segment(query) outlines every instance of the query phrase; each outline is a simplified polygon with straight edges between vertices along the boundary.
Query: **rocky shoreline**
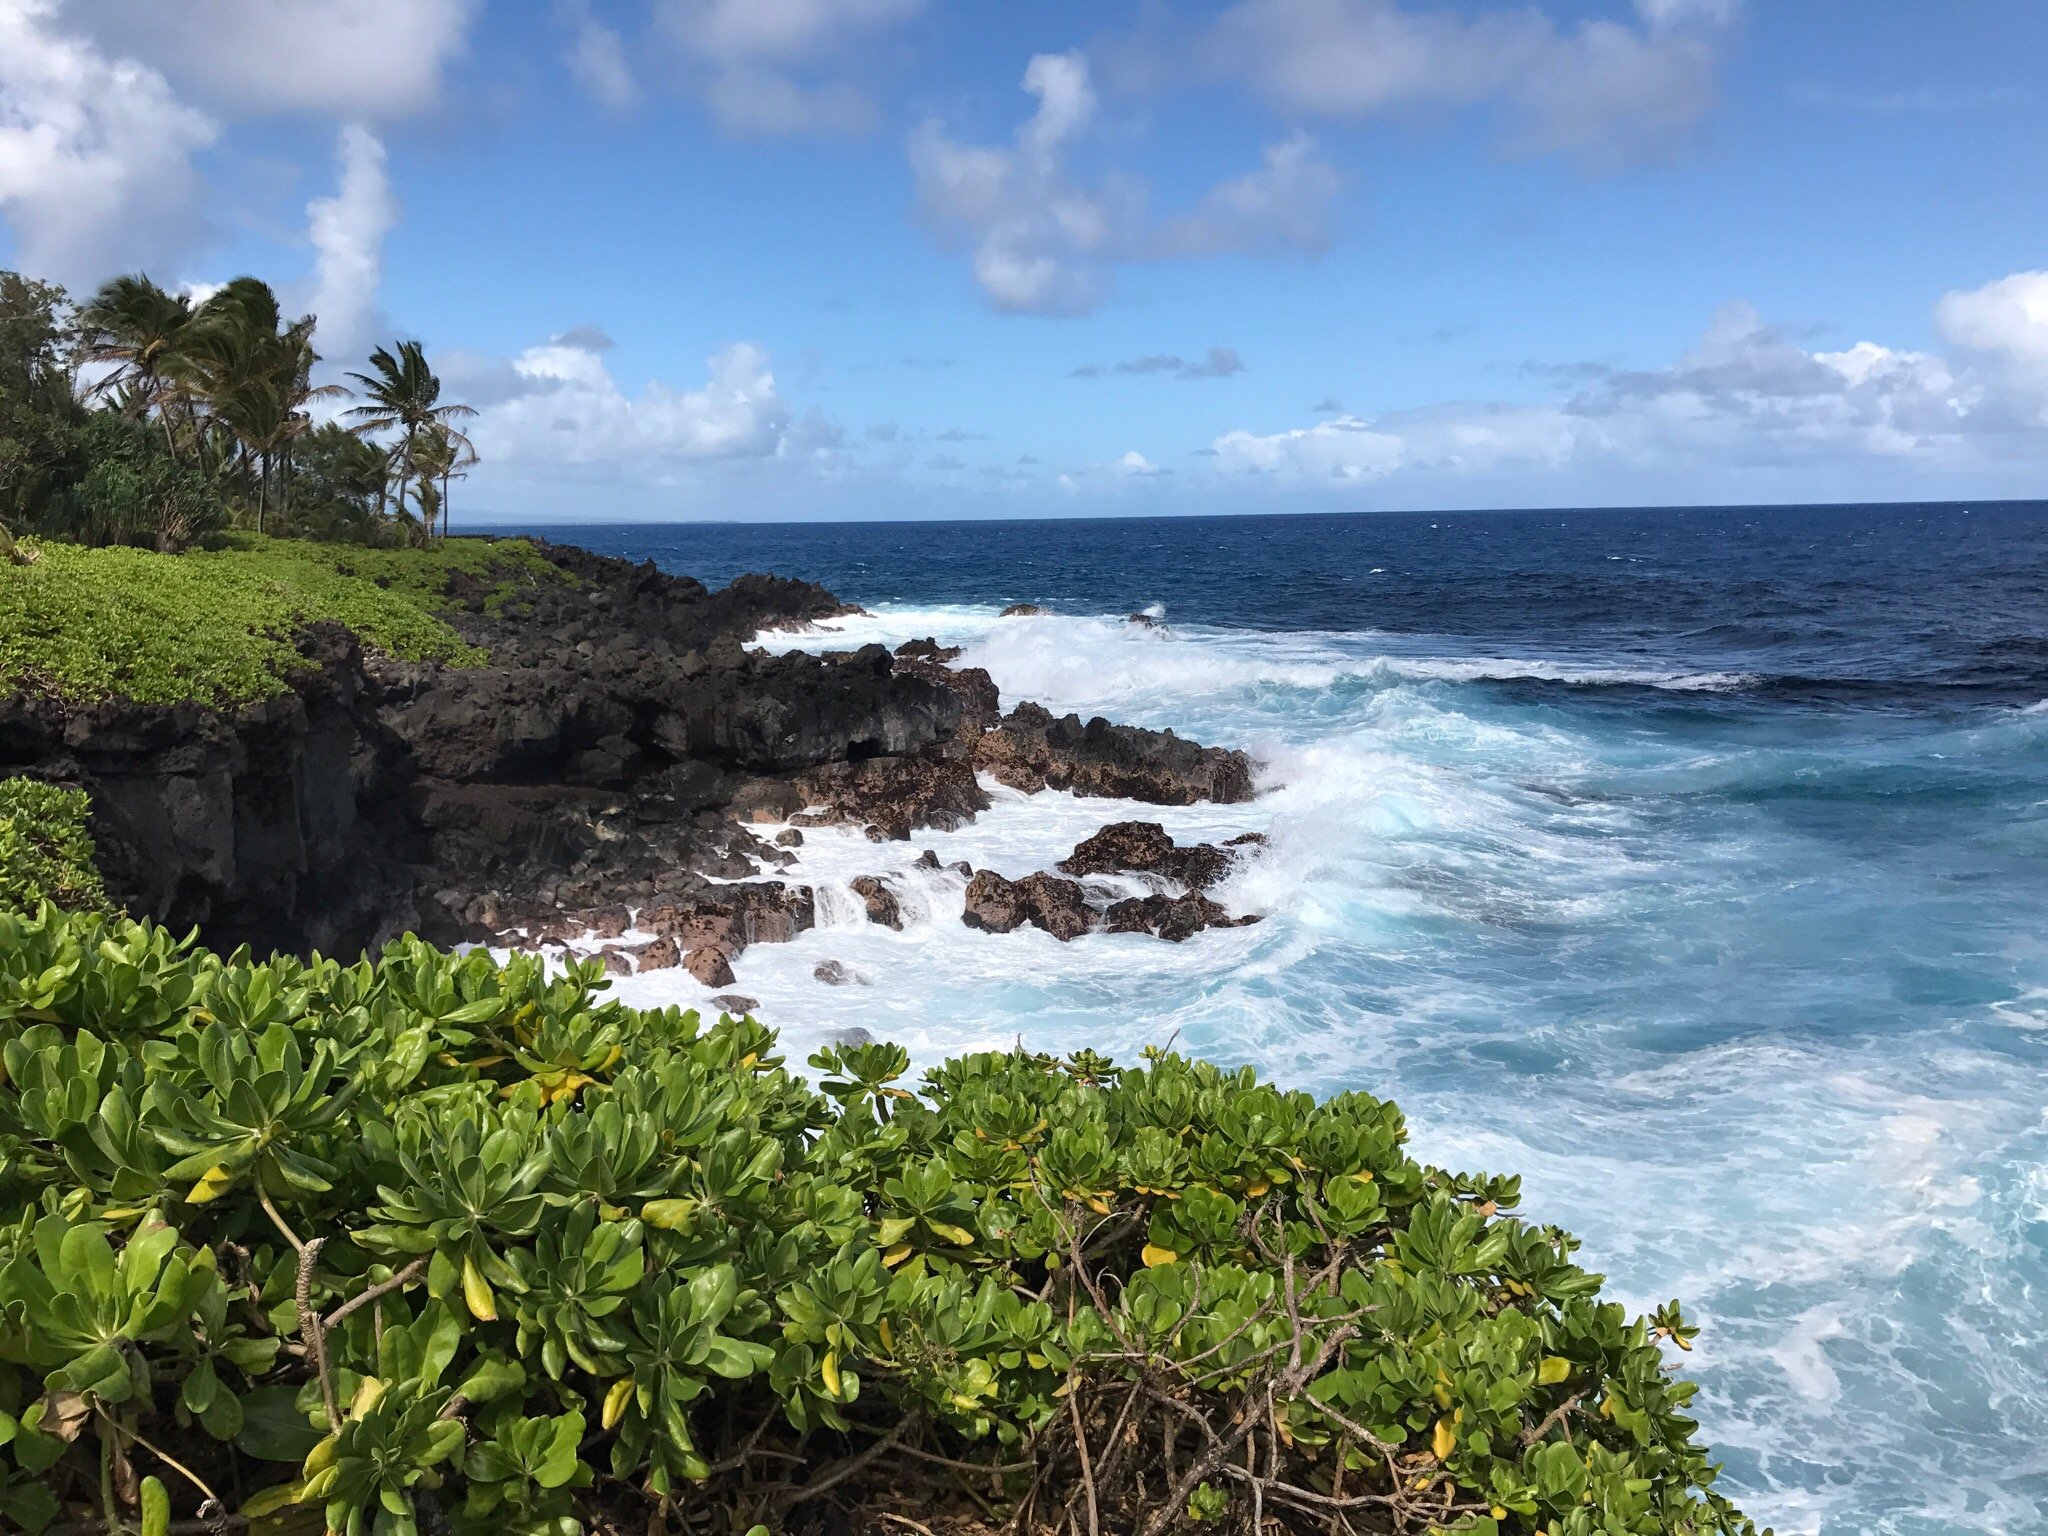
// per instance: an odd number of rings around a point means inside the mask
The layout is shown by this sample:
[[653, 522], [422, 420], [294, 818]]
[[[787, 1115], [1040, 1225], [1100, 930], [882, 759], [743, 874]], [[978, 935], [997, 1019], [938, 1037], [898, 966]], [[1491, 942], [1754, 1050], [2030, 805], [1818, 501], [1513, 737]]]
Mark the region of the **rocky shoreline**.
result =
[[[447, 622], [491, 659], [469, 668], [369, 656], [339, 625], [315, 624], [298, 638], [308, 665], [288, 692], [236, 713], [116, 702], [82, 710], [23, 696], [0, 701], [0, 770], [82, 785], [94, 800], [93, 830], [110, 891], [133, 911], [179, 928], [200, 925], [213, 946], [352, 954], [410, 928], [433, 940], [529, 948], [595, 939], [617, 971], [681, 965], [711, 988], [731, 985], [731, 961], [750, 944], [786, 942], [816, 923], [815, 892], [781, 877], [806, 826], [857, 826], [878, 843], [961, 826], [991, 805], [981, 776], [1028, 794], [1048, 789], [1165, 806], [1250, 800], [1254, 767], [1244, 754], [1153, 731], [1003, 702], [991, 677], [930, 640], [837, 653], [772, 653], [748, 645], [756, 634], [859, 612], [810, 582], [747, 575], [722, 590], [567, 546], [541, 546], [560, 574], [512, 611], [495, 609], [486, 589], [454, 590]], [[1249, 846], [1176, 848], [1158, 824], [1105, 817], [1109, 825], [1052, 870], [1017, 879], [965, 868], [968, 926], [1003, 933], [1029, 923], [1064, 939], [1099, 930], [1177, 938], [1238, 921], [1204, 893]], [[872, 922], [901, 923], [887, 876], [855, 882]], [[1098, 875], [1138, 875], [1151, 894], [1113, 897], [1087, 883]]]

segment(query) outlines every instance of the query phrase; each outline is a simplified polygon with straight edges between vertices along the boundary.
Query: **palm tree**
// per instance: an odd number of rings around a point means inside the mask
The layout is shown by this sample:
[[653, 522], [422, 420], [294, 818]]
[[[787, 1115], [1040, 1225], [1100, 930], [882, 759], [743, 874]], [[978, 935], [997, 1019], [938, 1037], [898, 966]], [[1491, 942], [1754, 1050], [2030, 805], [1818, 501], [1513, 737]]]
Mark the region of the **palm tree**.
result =
[[423, 433], [437, 425], [460, 437], [448, 423], [475, 415], [473, 408], [462, 404], [439, 404], [441, 383], [424, 358], [422, 345], [417, 341], [401, 341], [395, 353], [380, 346], [370, 357], [371, 372], [349, 374], [370, 402], [346, 413], [357, 422], [353, 430], [364, 435], [401, 428], [404, 436], [391, 452], [399, 473], [397, 499], [401, 509], [416, 468], [415, 453]]
[[273, 472], [287, 459], [290, 442], [311, 428], [310, 401], [344, 392], [337, 386], [314, 386], [310, 376], [318, 357], [310, 344], [316, 320], [309, 315], [283, 326], [275, 292], [256, 278], [237, 278], [201, 305], [181, 340], [179, 387], [192, 398], [204, 401], [209, 419], [221, 427], [241, 451], [242, 465], [256, 479], [257, 531], [262, 531], [269, 504]]
[[[143, 273], [119, 276], [104, 284], [78, 315], [86, 360], [116, 365], [93, 389], [99, 395], [119, 394], [122, 408], [137, 417], [165, 403], [165, 384], [177, 367], [179, 350], [193, 322], [193, 308], [185, 296], [166, 292]], [[168, 409], [163, 419], [167, 441], [175, 455], [177, 446]]]
[[446, 538], [450, 481], [464, 476], [466, 470], [478, 461], [474, 446], [466, 436], [443, 421], [436, 421], [423, 430], [413, 450], [412, 459], [418, 478], [415, 494], [424, 525], [431, 534], [437, 512], [441, 523], [441, 537]]

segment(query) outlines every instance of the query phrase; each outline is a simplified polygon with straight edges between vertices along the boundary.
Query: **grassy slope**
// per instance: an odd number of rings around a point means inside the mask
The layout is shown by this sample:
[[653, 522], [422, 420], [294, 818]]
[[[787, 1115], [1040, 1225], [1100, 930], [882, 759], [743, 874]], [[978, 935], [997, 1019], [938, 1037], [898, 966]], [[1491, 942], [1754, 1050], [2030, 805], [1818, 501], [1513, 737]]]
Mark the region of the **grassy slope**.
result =
[[313, 619], [344, 622], [367, 646], [401, 658], [473, 662], [483, 659], [437, 615], [450, 580], [459, 572], [496, 582], [495, 600], [523, 586], [561, 577], [526, 541], [460, 540], [429, 550], [386, 550], [239, 536], [222, 547], [169, 556], [136, 549], [44, 545], [37, 565], [0, 565], [0, 693], [23, 692], [85, 704], [119, 696], [150, 704], [194, 701], [226, 707], [282, 692], [293, 670], [306, 664], [293, 643], [294, 632]]

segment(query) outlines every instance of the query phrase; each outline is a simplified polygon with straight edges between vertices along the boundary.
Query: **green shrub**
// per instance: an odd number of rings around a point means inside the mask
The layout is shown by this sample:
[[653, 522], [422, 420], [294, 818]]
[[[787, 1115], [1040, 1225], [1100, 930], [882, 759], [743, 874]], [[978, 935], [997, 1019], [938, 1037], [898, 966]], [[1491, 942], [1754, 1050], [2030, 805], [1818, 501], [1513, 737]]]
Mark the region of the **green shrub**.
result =
[[96, 911], [106, 909], [107, 900], [95, 860], [95, 850], [87, 825], [90, 808], [86, 793], [25, 778], [0, 779], [0, 910], [33, 911], [45, 900], [70, 908]]
[[173, 556], [128, 548], [91, 549], [48, 543], [33, 566], [0, 566], [0, 691], [40, 694], [82, 703], [117, 697], [148, 703], [193, 701], [225, 707], [245, 703], [285, 690], [292, 672], [308, 665], [293, 636], [313, 619], [339, 620], [367, 645], [397, 657], [473, 664], [484, 659], [438, 616], [452, 579], [461, 574], [485, 584], [496, 600], [560, 575], [525, 541], [456, 540], [422, 550], [383, 550], [235, 535], [216, 540], [213, 547]]
[[1571, 1259], [1567, 1235], [1505, 1215], [1516, 1181], [1450, 1174], [1412, 1161], [1395, 1107], [1357, 1092], [1323, 1102], [1169, 1054], [1124, 1071], [1092, 1056], [970, 1055], [903, 1089], [906, 1053], [878, 1044], [822, 1052], [816, 1089], [790, 1073], [762, 1025], [607, 1002], [594, 964], [550, 978], [537, 960], [446, 955], [408, 938], [371, 963], [222, 960], [150, 926], [45, 911], [0, 927], [0, 1370], [0, 1509], [19, 1524], [130, 1519], [146, 1472], [157, 1518], [194, 1519], [232, 1497], [262, 1531], [308, 1516], [347, 1536], [409, 1536], [423, 1520], [467, 1533], [569, 1536], [580, 1526], [734, 1532], [824, 1494], [917, 1509], [971, 1501], [1026, 1530], [1215, 1528], [1379, 1531], [1750, 1532], [1719, 1494], [1659, 1340], [1690, 1341], [1675, 1305], [1632, 1322]]

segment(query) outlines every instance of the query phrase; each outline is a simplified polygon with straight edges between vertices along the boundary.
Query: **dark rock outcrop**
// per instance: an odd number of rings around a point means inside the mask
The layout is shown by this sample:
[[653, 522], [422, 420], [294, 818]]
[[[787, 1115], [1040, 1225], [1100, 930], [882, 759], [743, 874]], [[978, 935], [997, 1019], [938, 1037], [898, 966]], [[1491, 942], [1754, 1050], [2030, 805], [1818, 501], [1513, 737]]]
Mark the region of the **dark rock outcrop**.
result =
[[[108, 889], [131, 910], [180, 929], [199, 923], [214, 946], [352, 953], [410, 928], [434, 940], [554, 945], [583, 936], [618, 941], [630, 925], [654, 937], [640, 948], [609, 944], [610, 969], [685, 969], [712, 987], [732, 984], [732, 960], [750, 944], [786, 941], [815, 923], [811, 891], [760, 877], [793, 862], [803, 833], [785, 827], [770, 845], [752, 829], [765, 824], [849, 823], [882, 840], [959, 827], [989, 806], [976, 769], [1025, 790], [1051, 786], [1166, 803], [1248, 797], [1252, 773], [1242, 754], [1021, 705], [1003, 718], [994, 681], [933, 641], [820, 655], [749, 648], [754, 635], [858, 612], [810, 583], [749, 575], [714, 593], [696, 581], [565, 547], [541, 546], [561, 578], [520, 588], [509, 602], [485, 579], [454, 577], [447, 620], [490, 660], [472, 668], [367, 656], [341, 626], [315, 623], [298, 638], [308, 663], [285, 692], [239, 712], [115, 703], [83, 710], [38, 697], [0, 698], [0, 774], [25, 773], [86, 788]], [[1031, 876], [1018, 917], [1070, 937], [1096, 920], [1056, 876]], [[885, 923], [896, 895], [878, 882], [869, 907]]]
[[1038, 872], [1015, 882], [987, 869], [975, 872], [967, 889], [963, 922], [970, 927], [993, 933], [1008, 933], [1028, 922], [1062, 940], [1071, 940], [1095, 927], [1095, 915], [1087, 906], [1081, 886], [1076, 881]]
[[1122, 872], [1157, 874], [1193, 889], [1204, 889], [1220, 881], [1234, 861], [1231, 853], [1209, 844], [1178, 846], [1159, 823], [1132, 821], [1109, 824], [1075, 847], [1071, 855], [1057, 864], [1058, 870], [1076, 876]]
[[857, 877], [849, 882], [852, 890], [863, 899], [868, 921], [900, 931], [903, 926], [900, 901], [890, 884], [882, 877], [869, 875]]
[[1252, 761], [1242, 751], [1202, 746], [1170, 732], [1114, 724], [1098, 716], [1084, 724], [1076, 714], [1056, 718], [1042, 706], [1023, 702], [973, 744], [974, 765], [1010, 787], [1032, 793], [1044, 788], [1068, 789], [1079, 795], [1126, 798], [1156, 804], [1183, 805], [1205, 800], [1234, 804], [1253, 798]]
[[300, 639], [311, 668], [296, 675], [294, 689], [231, 715], [193, 704], [160, 707], [119, 701], [80, 710], [21, 695], [0, 699], [0, 775], [23, 773], [83, 787], [91, 794], [97, 858], [110, 893], [132, 912], [180, 929], [203, 923], [210, 942], [224, 952], [236, 946], [349, 952], [420, 924], [413, 866], [424, 843], [402, 804], [409, 775], [403, 756], [366, 710], [363, 659], [353, 635], [336, 624], [313, 624]]
[[999, 616], [1003, 618], [1016, 617], [1047, 616], [1051, 611], [1040, 605], [1028, 602], [1017, 602], [1007, 606], [1000, 611]]
[[1103, 915], [1103, 927], [1114, 933], [1145, 932], [1173, 942], [1181, 942], [1206, 928], [1244, 926], [1260, 921], [1257, 915], [1233, 917], [1219, 904], [1195, 891], [1179, 897], [1156, 895], [1127, 899], [1111, 905]]
[[796, 813], [799, 820], [865, 825], [876, 840], [907, 840], [915, 829], [932, 826], [942, 831], [958, 829], [991, 804], [967, 758], [946, 755], [925, 755], [830, 763], [795, 776], [792, 782], [807, 809]]

